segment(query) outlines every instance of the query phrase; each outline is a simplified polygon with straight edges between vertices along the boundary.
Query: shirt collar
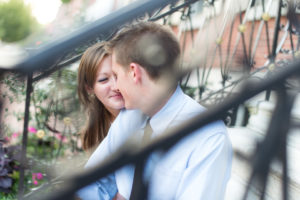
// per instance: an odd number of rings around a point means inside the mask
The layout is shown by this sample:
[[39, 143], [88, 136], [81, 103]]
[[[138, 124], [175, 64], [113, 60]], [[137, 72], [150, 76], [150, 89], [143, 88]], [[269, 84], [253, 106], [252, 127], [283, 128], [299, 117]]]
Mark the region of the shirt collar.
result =
[[[165, 131], [168, 127], [170, 123], [175, 117], [180, 110], [182, 109], [182, 105], [186, 102], [182, 100], [182, 98], [184, 94], [179, 85], [176, 89], [175, 91], [165, 105], [164, 105], [162, 109], [157, 112], [151, 119], [150, 121], [150, 125], [153, 131], [153, 135], [156, 135], [161, 133]], [[144, 121], [143, 127], [145, 126], [148, 118]]]

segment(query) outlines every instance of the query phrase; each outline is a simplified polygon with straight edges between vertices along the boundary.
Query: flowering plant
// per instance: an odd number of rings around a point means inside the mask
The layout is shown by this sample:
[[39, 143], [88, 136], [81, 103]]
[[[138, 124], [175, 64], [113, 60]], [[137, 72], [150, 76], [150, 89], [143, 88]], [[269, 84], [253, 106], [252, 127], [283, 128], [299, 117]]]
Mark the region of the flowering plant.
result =
[[11, 192], [12, 188], [13, 188], [14, 180], [15, 178], [15, 182], [18, 178], [18, 175], [19, 165], [17, 164], [19, 160], [20, 156], [20, 149], [18, 146], [14, 146], [4, 147], [2, 142], [0, 140], [0, 192], [8, 193]]
[[[3, 119], [4, 123], [0, 125], [0, 131], [5, 135], [0, 135], [3, 139], [3, 146], [1, 143], [0, 162], [0, 199], [4, 198], [5, 200], [16, 199], [20, 174], [24, 175], [24, 181], [22, 181], [25, 189], [24, 193], [28, 194], [35, 191], [44, 184], [53, 184], [52, 180], [69, 170], [63, 164], [66, 160], [70, 160], [82, 153], [80, 139], [78, 132], [82, 124], [79, 109], [80, 108], [78, 99], [76, 95], [76, 76], [77, 72], [69, 69], [65, 69], [55, 73], [47, 79], [34, 83], [31, 98], [30, 110], [28, 121], [28, 130], [26, 148], [26, 158], [25, 169], [19, 172], [20, 164], [17, 154], [9, 154], [9, 149], [12, 150], [14, 146], [20, 148], [23, 135], [19, 125], [23, 124], [24, 116], [23, 109], [19, 110], [13, 108], [12, 103], [23, 103], [25, 99], [25, 84], [13, 74], [9, 74], [2, 80], [0, 80], [0, 84], [4, 84], [4, 90], [0, 96], [6, 104], [3, 104]], [[17, 122], [14, 124], [15, 118]], [[69, 167], [74, 169], [74, 166]], [[56, 170], [57, 168], [63, 170]]]

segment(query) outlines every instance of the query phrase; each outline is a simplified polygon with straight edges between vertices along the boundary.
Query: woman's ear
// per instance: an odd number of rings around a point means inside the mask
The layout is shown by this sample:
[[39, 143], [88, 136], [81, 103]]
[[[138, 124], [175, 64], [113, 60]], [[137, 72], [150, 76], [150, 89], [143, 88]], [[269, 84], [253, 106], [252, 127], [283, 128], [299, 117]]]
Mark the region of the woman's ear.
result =
[[141, 67], [142, 68], [139, 64], [135, 63], [130, 63], [130, 70], [129, 68], [130, 72], [129, 71], [130, 78], [135, 82], [133, 83], [137, 83], [141, 82], [142, 75], [142, 71]]
[[87, 85], [85, 85], [85, 89], [86, 88], [88, 94], [94, 94], [93, 88], [92, 88]]

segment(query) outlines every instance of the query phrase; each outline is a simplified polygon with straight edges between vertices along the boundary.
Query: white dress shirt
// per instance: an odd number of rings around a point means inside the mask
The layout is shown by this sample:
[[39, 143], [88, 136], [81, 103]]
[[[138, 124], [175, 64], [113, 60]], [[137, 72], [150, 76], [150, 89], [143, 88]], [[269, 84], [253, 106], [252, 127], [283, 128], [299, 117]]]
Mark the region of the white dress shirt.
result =
[[[232, 149], [230, 141], [228, 137], [225, 125], [221, 121], [217, 121], [199, 129], [183, 139], [165, 153], [159, 152], [152, 154], [148, 160], [145, 175], [149, 177], [149, 199], [183, 199], [220, 200], [224, 198], [227, 182], [230, 177], [232, 158]], [[87, 168], [91, 167], [103, 160], [122, 145], [127, 139], [133, 136], [142, 140], [143, 130], [145, 126], [147, 117], [137, 110], [127, 111], [123, 110], [118, 116], [112, 125], [107, 136], [90, 158], [86, 165]], [[179, 86], [174, 93], [162, 109], [151, 118], [150, 123], [153, 132], [152, 137], [156, 137], [162, 134], [169, 128], [175, 127], [205, 110], [204, 108], [194, 100], [184, 94]], [[132, 187], [134, 171], [134, 167], [130, 165], [117, 170], [114, 175], [119, 193], [127, 199], [129, 199]]]

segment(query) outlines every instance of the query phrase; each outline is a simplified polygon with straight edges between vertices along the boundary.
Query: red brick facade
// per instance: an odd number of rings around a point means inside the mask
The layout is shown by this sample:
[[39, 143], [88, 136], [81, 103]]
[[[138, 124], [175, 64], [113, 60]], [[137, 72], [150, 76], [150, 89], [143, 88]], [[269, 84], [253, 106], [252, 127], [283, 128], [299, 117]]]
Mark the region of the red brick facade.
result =
[[[222, 36], [219, 40], [215, 29], [222, 29], [219, 27], [212, 27], [216, 25], [211, 23], [210, 27], [207, 26], [199, 31], [199, 29], [193, 29], [193, 34], [195, 39], [197, 35], [197, 47], [193, 55], [194, 56], [201, 55], [205, 54], [207, 47], [209, 52], [206, 58], [209, 62], [208, 63], [209, 66], [213, 64], [214, 67], [219, 67], [222, 63], [223, 67], [227, 57], [228, 46], [229, 40], [230, 42], [229, 55], [229, 63], [233, 53], [238, 36], [239, 35], [243, 35], [239, 31], [240, 22], [239, 17], [236, 17], [233, 25], [231, 41], [230, 41], [230, 33], [231, 25], [229, 22], [227, 25]], [[258, 68], [264, 65], [268, 58], [269, 52], [271, 53], [272, 51], [273, 40], [275, 31], [275, 27], [276, 19], [272, 18], [267, 22], [268, 30], [268, 37], [266, 33], [266, 24], [264, 24], [261, 32], [260, 36], [254, 56], [254, 63], [253, 67]], [[250, 39], [251, 33], [254, 26], [251, 52], [253, 51], [255, 40], [258, 35], [258, 31], [261, 21], [254, 21], [253, 25], [251, 21], [245, 23], [245, 32], [243, 33], [246, 47], [247, 57], [249, 57]], [[242, 38], [241, 36], [237, 46], [236, 53], [232, 61], [231, 67], [241, 67], [244, 56], [244, 50], [242, 42]], [[191, 31], [186, 31], [186, 39], [185, 52], [189, 52], [192, 47], [192, 36]], [[290, 36], [289, 31], [282, 47], [282, 49], [286, 49], [291, 50], [291, 43]], [[291, 59], [293, 54], [278, 53], [276, 57], [276, 61], [284, 59]], [[283, 27], [279, 33], [277, 45], [279, 44], [283, 37], [285, 32]], [[293, 43], [295, 50], [298, 40], [297, 35], [292, 36]], [[282, 16], [280, 23], [284, 27], [287, 23], [287, 18]], [[218, 48], [216, 55], [214, 56], [215, 49], [219, 41], [221, 49], [221, 56]], [[183, 46], [184, 40], [184, 33], [181, 33], [180, 38], [181, 45]], [[190, 55], [188, 53], [184, 56], [186, 60], [190, 60]], [[175, 33], [178, 34], [179, 32], [177, 27], [172, 27]], [[269, 37], [269, 51], [268, 49], [268, 44], [267, 39]]]

